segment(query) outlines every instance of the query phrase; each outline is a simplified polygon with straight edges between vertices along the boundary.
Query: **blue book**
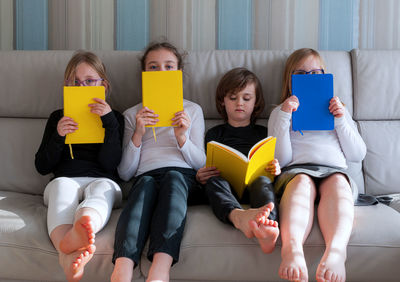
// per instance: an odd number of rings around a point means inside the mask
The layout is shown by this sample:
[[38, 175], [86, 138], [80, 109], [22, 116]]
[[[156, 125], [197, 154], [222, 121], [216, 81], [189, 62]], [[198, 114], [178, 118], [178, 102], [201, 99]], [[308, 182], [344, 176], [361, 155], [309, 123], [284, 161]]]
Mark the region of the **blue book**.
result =
[[312, 74], [310, 75], [292, 75], [292, 94], [298, 97], [300, 105], [296, 111], [292, 113], [292, 128], [294, 131], [313, 130], [334, 130], [334, 116], [329, 111], [329, 104], [334, 94], [333, 87], [333, 74]]

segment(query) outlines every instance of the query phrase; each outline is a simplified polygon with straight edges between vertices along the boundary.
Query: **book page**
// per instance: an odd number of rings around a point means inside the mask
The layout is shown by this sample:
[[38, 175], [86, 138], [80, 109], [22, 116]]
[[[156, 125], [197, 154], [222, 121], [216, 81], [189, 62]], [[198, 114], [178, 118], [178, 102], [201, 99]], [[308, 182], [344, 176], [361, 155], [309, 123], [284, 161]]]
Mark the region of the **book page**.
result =
[[272, 139], [273, 137], [271, 136], [269, 136], [261, 140], [254, 145], [253, 146], [249, 151], [248, 155], [248, 159], [250, 160], [255, 152], [265, 143]]
[[102, 86], [87, 86], [83, 87], [77, 86], [64, 86], [64, 116], [68, 116], [78, 123], [78, 129], [74, 132], [66, 135], [65, 144], [77, 144], [100, 143], [104, 143], [105, 130], [103, 127], [101, 119], [98, 115], [90, 112], [89, 104], [96, 103], [92, 98], [99, 98], [105, 100], [105, 88]]
[[247, 174], [245, 183], [248, 185], [252, 183], [256, 178], [263, 175], [268, 177], [273, 181], [273, 176], [266, 172], [265, 169], [268, 163], [272, 161], [274, 158], [276, 139], [275, 137], [271, 137], [268, 142], [264, 142], [262, 146], [259, 146], [258, 150], [253, 153], [252, 157], [249, 162]]

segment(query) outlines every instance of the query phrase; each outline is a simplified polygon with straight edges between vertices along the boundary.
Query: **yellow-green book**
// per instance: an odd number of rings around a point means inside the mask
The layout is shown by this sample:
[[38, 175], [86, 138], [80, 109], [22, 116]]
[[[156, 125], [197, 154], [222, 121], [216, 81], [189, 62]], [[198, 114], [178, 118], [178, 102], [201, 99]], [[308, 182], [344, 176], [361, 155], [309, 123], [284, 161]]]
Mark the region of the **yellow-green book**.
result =
[[276, 139], [275, 137], [268, 137], [261, 140], [251, 148], [247, 157], [239, 151], [231, 147], [221, 143], [213, 141], [207, 143], [207, 155], [206, 166], [215, 166], [220, 172], [220, 176], [227, 180], [235, 190], [238, 196], [241, 198], [245, 188], [253, 182], [258, 176], [266, 176], [273, 180], [274, 176], [266, 172], [265, 169], [268, 163], [272, 161], [274, 158]]
[[183, 110], [183, 88], [182, 71], [152, 71], [142, 72], [142, 101], [143, 107], [146, 107], [154, 111], [158, 116], [159, 121], [153, 126], [149, 125], [148, 127], [165, 127], [172, 126], [172, 118], [174, 117], [175, 113]]
[[98, 115], [90, 112], [91, 108], [87, 105], [94, 103], [96, 103], [93, 98], [105, 99], [105, 88], [102, 86], [88, 86], [84, 87], [76, 86], [64, 86], [64, 116], [70, 117], [78, 124], [78, 128], [75, 132], [67, 134], [65, 141], [65, 144], [76, 144], [99, 143], [104, 143], [105, 130], [102, 125], [102, 121]]

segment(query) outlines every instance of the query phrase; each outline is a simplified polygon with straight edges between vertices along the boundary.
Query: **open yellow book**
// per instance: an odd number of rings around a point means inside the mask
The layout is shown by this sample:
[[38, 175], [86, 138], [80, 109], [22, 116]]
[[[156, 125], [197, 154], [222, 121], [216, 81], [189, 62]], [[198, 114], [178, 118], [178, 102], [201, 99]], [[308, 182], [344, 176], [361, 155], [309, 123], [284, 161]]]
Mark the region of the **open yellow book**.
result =
[[90, 108], [88, 105], [92, 103], [96, 103], [93, 98], [105, 99], [105, 88], [102, 86], [88, 86], [84, 87], [76, 86], [64, 86], [64, 116], [67, 116], [73, 119], [78, 124], [78, 128], [75, 132], [67, 134], [65, 141], [65, 144], [76, 144], [99, 143], [104, 143], [105, 130], [103, 127], [102, 122], [99, 116], [90, 112]]
[[183, 110], [183, 88], [182, 71], [178, 70], [179, 71], [150, 71], [142, 72], [142, 101], [143, 107], [147, 107], [155, 112], [158, 116], [159, 122], [155, 125], [145, 125], [148, 127], [165, 127], [172, 126], [172, 118], [174, 117], [175, 113]]
[[268, 163], [272, 161], [274, 157], [276, 138], [271, 136], [261, 140], [253, 146], [249, 152], [247, 157], [239, 151], [231, 147], [215, 141], [207, 142], [207, 155], [206, 166], [215, 166], [220, 172], [220, 176], [227, 180], [233, 187], [240, 198], [242, 197], [245, 187], [251, 184], [258, 176], [266, 176], [273, 180], [274, 176], [266, 172], [265, 169]]

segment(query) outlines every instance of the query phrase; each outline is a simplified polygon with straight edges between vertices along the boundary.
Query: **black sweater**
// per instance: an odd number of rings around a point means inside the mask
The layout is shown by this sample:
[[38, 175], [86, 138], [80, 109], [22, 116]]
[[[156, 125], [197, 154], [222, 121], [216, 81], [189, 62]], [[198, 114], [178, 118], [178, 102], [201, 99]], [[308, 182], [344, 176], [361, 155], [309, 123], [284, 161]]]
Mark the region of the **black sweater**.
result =
[[74, 159], [72, 159], [70, 154], [69, 145], [65, 143], [65, 137], [60, 136], [57, 131], [57, 125], [59, 121], [63, 116], [63, 110], [56, 110], [50, 116], [47, 122], [42, 141], [38, 151], [35, 156], [35, 165], [38, 172], [44, 175], [49, 173], [53, 173], [55, 177], [104, 177], [118, 180], [117, 167], [121, 159], [122, 153], [122, 141], [124, 126], [124, 118], [119, 112], [113, 111], [101, 117], [105, 133], [104, 143], [96, 144], [72, 144]]
[[205, 147], [208, 142], [212, 141], [216, 141], [223, 144], [227, 145], [241, 152], [246, 156], [247, 156], [250, 149], [258, 142], [262, 139], [268, 136], [266, 127], [259, 125], [253, 124], [243, 127], [233, 127], [227, 123], [220, 125], [216, 126], [207, 131], [205, 138]]

